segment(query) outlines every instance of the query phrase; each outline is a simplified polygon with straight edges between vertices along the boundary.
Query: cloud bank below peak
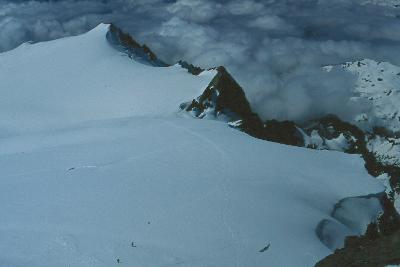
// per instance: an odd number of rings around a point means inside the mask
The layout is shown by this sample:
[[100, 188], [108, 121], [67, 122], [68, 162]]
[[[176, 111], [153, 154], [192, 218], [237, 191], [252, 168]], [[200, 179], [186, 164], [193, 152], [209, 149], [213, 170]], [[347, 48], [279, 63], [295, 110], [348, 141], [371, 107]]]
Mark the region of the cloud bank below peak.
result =
[[0, 0], [0, 51], [5, 51], [13, 48], [26, 41], [42, 41], [82, 33], [94, 27], [101, 22], [113, 22], [133, 35], [141, 42], [147, 43], [163, 60], [172, 63], [182, 59], [203, 67], [226, 66], [244, 88], [254, 109], [265, 119], [290, 119], [300, 121], [332, 113], [336, 114], [345, 119], [351, 119], [354, 113], [367, 108], [365, 104], [356, 105], [349, 103], [355, 79], [348, 74], [338, 71], [326, 73], [321, 70], [321, 66], [366, 58], [391, 62], [400, 66], [400, 8], [395, 8], [396, 1], [340, 0], [267, 0], [263, 1], [247, 0], [227, 0], [223, 1], [209, 0], [108, 0], [8, 1]]

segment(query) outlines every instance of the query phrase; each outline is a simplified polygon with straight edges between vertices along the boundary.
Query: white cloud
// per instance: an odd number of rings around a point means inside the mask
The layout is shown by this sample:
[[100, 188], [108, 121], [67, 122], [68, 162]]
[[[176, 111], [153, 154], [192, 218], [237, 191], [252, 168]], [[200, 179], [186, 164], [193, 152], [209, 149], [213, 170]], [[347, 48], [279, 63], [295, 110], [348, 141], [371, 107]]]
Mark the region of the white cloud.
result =
[[219, 12], [221, 11], [222, 5], [217, 2], [197, 0], [179, 0], [174, 3], [168, 6], [167, 9], [173, 15], [188, 20], [201, 23], [207, 23], [218, 15]]
[[367, 4], [363, 1], [355, 0], [348, 1], [340, 0], [266, 0], [262, 1], [250, 0], [112, 0], [94, 1], [96, 0], [18, 1], [0, 0], [0, 51], [8, 50], [26, 41], [42, 41], [80, 33], [89, 30], [100, 22], [114, 22], [125, 30], [133, 34], [138, 41], [147, 43], [161, 58], [171, 63], [183, 59], [203, 67], [225, 65], [244, 88], [255, 110], [265, 119], [273, 118], [302, 120], [332, 112], [344, 116], [352, 111], [353, 107], [337, 110], [337, 106], [346, 107], [346, 100], [351, 92], [352, 78], [343, 73], [322, 73], [319, 66], [363, 58], [371, 58], [400, 65], [400, 21], [396, 16], [399, 11], [389, 6]]
[[236, 15], [254, 15], [260, 13], [258, 12], [262, 12], [265, 6], [261, 3], [251, 0], [235, 0], [227, 4], [227, 7], [231, 14]]
[[254, 20], [250, 21], [249, 25], [250, 27], [254, 27], [266, 30], [271, 30], [284, 31], [291, 30], [293, 29], [292, 25], [289, 24], [284, 20], [277, 16], [273, 15], [264, 15], [259, 17], [258, 17]]

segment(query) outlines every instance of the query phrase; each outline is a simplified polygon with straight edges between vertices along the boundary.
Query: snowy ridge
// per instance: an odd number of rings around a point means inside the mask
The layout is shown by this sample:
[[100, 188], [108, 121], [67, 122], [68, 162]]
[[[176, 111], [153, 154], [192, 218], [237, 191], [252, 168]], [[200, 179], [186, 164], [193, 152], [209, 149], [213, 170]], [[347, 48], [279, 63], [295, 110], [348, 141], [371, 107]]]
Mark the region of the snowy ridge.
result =
[[115, 25], [111, 24], [107, 33], [107, 40], [117, 49], [128, 55], [131, 58], [141, 63], [157, 67], [166, 67], [169, 65], [157, 58], [157, 56], [145, 45], [141, 45], [134, 40], [129, 34], [125, 33]]
[[107, 119], [133, 116], [169, 116], [179, 111], [179, 104], [201, 93], [207, 86], [216, 73], [215, 71], [206, 71], [197, 76], [190, 75], [178, 65], [164, 68], [156, 68], [142, 64], [132, 59], [126, 54], [112, 47], [106, 37], [110, 25], [102, 24], [86, 34], [79, 36], [65, 38], [49, 42], [33, 44], [25, 44], [12, 51], [1, 54], [0, 67], [1, 92], [0, 105], [0, 128], [3, 133], [19, 132], [23, 130], [38, 130], [50, 127], [64, 127], [69, 124], [79, 123], [92, 120]]
[[[363, 216], [353, 217], [351, 226], [346, 222], [356, 205], [346, 205], [350, 212], [341, 213], [341, 221], [331, 214], [335, 205], [346, 199], [380, 193], [385, 190], [380, 182], [368, 174], [360, 157], [339, 152], [321, 151], [282, 145], [253, 138], [218, 121], [178, 117], [180, 104], [201, 96], [221, 71], [203, 71], [196, 77], [178, 65], [167, 67], [152, 67], [115, 48], [107, 39], [109, 26], [104, 24], [83, 35], [42, 43], [23, 45], [16, 49], [0, 55], [0, 164], [2, 171], [0, 182], [0, 209], [4, 215], [0, 220], [0, 266], [77, 266], [82, 267], [122, 265], [129, 266], [312, 266], [339, 245], [328, 247], [316, 236], [316, 230], [322, 219], [335, 222], [334, 232], [339, 233], [333, 243], [343, 244], [344, 234], [356, 229], [365, 230], [366, 221], [376, 218], [379, 208], [368, 209]], [[240, 109], [235, 113], [253, 116], [245, 101], [240, 97]], [[228, 93], [221, 101], [228, 105], [233, 104]], [[225, 74], [219, 81], [231, 82]], [[235, 92], [242, 96], [240, 89]]]

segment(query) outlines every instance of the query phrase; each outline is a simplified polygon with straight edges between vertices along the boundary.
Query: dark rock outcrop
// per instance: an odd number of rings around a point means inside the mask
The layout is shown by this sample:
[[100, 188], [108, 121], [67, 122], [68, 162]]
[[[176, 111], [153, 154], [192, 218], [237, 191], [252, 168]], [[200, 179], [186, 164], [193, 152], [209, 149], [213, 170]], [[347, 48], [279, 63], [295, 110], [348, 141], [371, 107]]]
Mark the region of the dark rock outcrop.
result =
[[241, 120], [239, 128], [252, 136], [259, 137], [263, 128], [263, 124], [258, 115], [253, 112], [243, 90], [237, 82], [232, 77], [223, 66], [216, 68], [217, 73], [204, 91], [199, 97], [181, 105], [181, 109], [191, 113], [196, 117], [203, 118], [207, 115], [212, 116], [216, 119], [223, 117], [223, 119], [229, 122]]
[[129, 56], [130, 58], [135, 59], [145, 64], [148, 64], [153, 66], [162, 67], [169, 66], [157, 57], [149, 47], [145, 45], [141, 45], [129, 34], [124, 32], [114, 24], [111, 24], [108, 31], [107, 36], [108, 41], [115, 47]]
[[[365, 136], [363, 131], [357, 127], [349, 123], [343, 121], [334, 115], [328, 115], [318, 119], [309, 122], [301, 128], [309, 135], [315, 130], [324, 141], [338, 138], [341, 135], [343, 135], [347, 142], [348, 146], [343, 152], [354, 154], [363, 154], [366, 147]], [[308, 148], [317, 148], [312, 146], [311, 146]]]
[[197, 66], [192, 65], [194, 64], [189, 64], [188, 62], [181, 60], [178, 63], [181, 67], [188, 70], [188, 72], [194, 75], [198, 75], [202, 72], [205, 70]]
[[347, 238], [343, 249], [336, 250], [335, 253], [329, 256], [316, 264], [316, 267], [339, 267], [337, 266], [346, 267], [384, 267], [393, 264], [400, 264], [400, 230], [398, 230], [389, 235], [383, 235], [377, 234], [376, 228], [375, 224], [371, 224], [368, 229], [366, 234], [363, 236], [352, 236]]
[[[217, 67], [217, 74], [199, 97], [181, 105], [181, 109], [192, 113], [195, 117], [202, 118], [210, 115], [217, 119], [221, 117], [230, 122], [237, 121], [234, 127], [254, 137], [265, 140], [291, 145], [300, 146], [304, 146], [304, 141], [301, 133], [293, 122], [286, 121], [282, 122], [275, 120], [266, 121], [264, 124], [257, 114], [253, 112], [242, 88], [227, 71], [224, 67]], [[193, 68], [189, 66], [189, 71]]]
[[291, 121], [285, 121], [269, 120], [265, 122], [263, 132], [263, 139], [279, 143], [296, 146], [304, 146], [304, 140], [301, 133], [295, 123]]

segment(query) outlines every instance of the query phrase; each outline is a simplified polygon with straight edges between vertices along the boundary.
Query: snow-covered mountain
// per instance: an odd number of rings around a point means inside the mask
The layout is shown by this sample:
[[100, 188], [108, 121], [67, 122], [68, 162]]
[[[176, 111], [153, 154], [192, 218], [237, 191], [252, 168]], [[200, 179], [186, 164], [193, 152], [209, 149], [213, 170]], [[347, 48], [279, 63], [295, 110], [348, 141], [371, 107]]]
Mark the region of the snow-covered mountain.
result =
[[68, 125], [93, 120], [108, 119], [132, 116], [161, 116], [175, 112], [179, 108], [179, 104], [196, 95], [201, 93], [216, 73], [215, 71], [205, 72], [197, 76], [190, 75], [178, 65], [176, 66], [155, 68], [149, 65], [136, 63], [130, 54], [121, 52], [107, 39], [108, 26], [101, 25], [84, 35], [31, 45], [25, 44], [12, 51], [2, 54], [0, 63], [1, 87], [1, 103], [0, 128], [5, 135], [26, 130], [35, 130], [58, 127], [64, 127]]
[[[371, 105], [367, 112], [357, 115], [354, 119], [353, 123], [365, 131], [365, 136], [366, 148], [382, 165], [400, 169], [400, 85], [400, 67], [386, 62], [378, 62], [368, 59], [358, 61], [348, 62], [340, 65], [324, 67], [328, 72], [335, 68], [341, 68], [355, 75], [356, 79], [356, 85], [354, 89], [354, 99], [360, 98], [364, 99]], [[399, 195], [400, 191], [400, 182], [397, 182], [394, 189]], [[394, 204], [400, 212], [400, 204], [398, 199]]]
[[358, 61], [345, 63], [340, 65], [324, 67], [328, 72], [335, 68], [341, 68], [353, 74], [357, 79], [353, 94], [355, 99], [360, 98], [364, 99], [370, 104], [370, 108], [365, 113], [359, 114], [355, 117], [353, 122], [359, 125], [363, 128], [367, 128], [369, 126], [379, 126], [384, 127], [394, 132], [400, 131], [400, 114], [399, 110], [400, 102], [400, 67], [386, 62], [378, 62], [368, 59]]
[[3, 215], [0, 220], [0, 266], [7, 266], [248, 266], [311, 266], [343, 245], [345, 235], [365, 233], [368, 223], [374, 221], [384, 208], [380, 198], [385, 189], [381, 182], [368, 174], [361, 157], [340, 152], [315, 150], [273, 143], [251, 137], [218, 120], [201, 120], [192, 117], [208, 117], [222, 119], [255, 136], [265, 128], [250, 108], [243, 92], [224, 68], [206, 71], [188, 71], [188, 64], [167, 65], [158, 60], [152, 52], [108, 25], [103, 24], [85, 34], [37, 44], [26, 44], [0, 55], [0, 210]]

